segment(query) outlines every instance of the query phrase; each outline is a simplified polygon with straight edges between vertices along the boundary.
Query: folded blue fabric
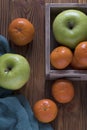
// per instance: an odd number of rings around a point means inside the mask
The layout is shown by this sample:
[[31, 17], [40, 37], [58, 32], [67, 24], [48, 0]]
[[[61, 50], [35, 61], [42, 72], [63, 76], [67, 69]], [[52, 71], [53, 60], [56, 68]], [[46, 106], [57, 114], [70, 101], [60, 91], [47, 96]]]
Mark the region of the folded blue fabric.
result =
[[12, 91], [1, 88], [0, 89], [0, 130], [53, 130], [53, 129], [50, 124], [47, 124], [39, 122], [34, 116], [33, 112], [29, 104], [29, 103], [26, 98], [22, 95], [13, 95], [13, 92]]
[[11, 51], [9, 43], [7, 39], [2, 35], [0, 35], [0, 55], [2, 55], [6, 53], [10, 53]]
[[6, 53], [15, 53], [15, 51], [10, 47], [9, 42], [6, 37], [5, 37], [2, 35], [0, 35], [0, 56]]

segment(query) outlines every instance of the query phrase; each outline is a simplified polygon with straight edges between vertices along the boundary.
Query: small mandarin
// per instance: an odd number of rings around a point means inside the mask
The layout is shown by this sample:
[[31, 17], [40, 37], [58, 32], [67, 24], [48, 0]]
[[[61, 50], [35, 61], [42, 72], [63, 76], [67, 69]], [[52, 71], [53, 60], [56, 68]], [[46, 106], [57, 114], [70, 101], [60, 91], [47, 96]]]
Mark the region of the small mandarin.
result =
[[34, 105], [33, 109], [35, 117], [41, 122], [46, 123], [53, 121], [56, 117], [58, 112], [58, 108], [54, 101], [53, 101], [49, 99], [44, 99], [37, 101]]
[[56, 101], [58, 101], [60, 103], [67, 103], [71, 101], [73, 99], [74, 95], [74, 88], [72, 83], [71, 82], [71, 81], [64, 79], [60, 79], [58, 80], [57, 80], [53, 83], [52, 88], [52, 95]]
[[31, 22], [24, 18], [17, 18], [13, 20], [12, 21], [9, 26], [8, 29], [9, 39], [15, 44], [19, 46], [23, 46], [31, 42], [33, 39], [35, 31], [33, 24]]
[[87, 69], [87, 66], [85, 66], [78, 62], [76, 58], [75, 57], [74, 55], [71, 63], [72, 68], [77, 69]]
[[87, 41], [82, 41], [84, 42], [80, 42], [76, 47], [74, 53], [74, 55], [76, 59], [79, 64], [83, 65], [83, 67], [87, 67]]
[[68, 48], [64, 46], [60, 46], [56, 48], [51, 52], [50, 57], [50, 59], [51, 65], [57, 69], [64, 69], [65, 68], [71, 63], [73, 55], [72, 51]]

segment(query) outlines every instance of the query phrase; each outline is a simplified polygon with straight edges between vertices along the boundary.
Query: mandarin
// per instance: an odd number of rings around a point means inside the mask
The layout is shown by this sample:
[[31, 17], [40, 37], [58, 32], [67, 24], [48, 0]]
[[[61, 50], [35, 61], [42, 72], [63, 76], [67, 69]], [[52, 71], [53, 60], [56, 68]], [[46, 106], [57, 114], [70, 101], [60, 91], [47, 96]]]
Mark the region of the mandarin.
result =
[[10, 24], [8, 28], [8, 32], [9, 38], [14, 44], [21, 46], [23, 46], [31, 42], [33, 39], [35, 31], [33, 24], [31, 22], [24, 18], [17, 18], [13, 20]]
[[72, 51], [67, 47], [63, 46], [58, 46], [60, 47], [56, 47], [55, 50], [54, 48], [50, 55], [50, 59], [51, 65], [57, 69], [64, 69], [65, 68], [71, 63], [73, 55]]
[[33, 111], [35, 116], [40, 122], [47, 123], [53, 121], [56, 117], [58, 112], [58, 108], [54, 101], [53, 101], [49, 99], [43, 99], [38, 101], [34, 104]]
[[56, 101], [58, 101], [60, 103], [67, 103], [71, 101], [73, 99], [74, 95], [74, 88], [72, 82], [68, 80], [64, 79], [60, 79], [58, 80], [57, 80], [53, 83], [52, 88], [52, 95]]
[[76, 58], [75, 57], [74, 55], [71, 63], [71, 66], [75, 69], [87, 69], [87, 67], [78, 62]]
[[83, 67], [87, 67], [87, 41], [82, 41], [84, 42], [80, 42], [76, 47], [74, 53], [74, 55], [76, 59], [79, 64], [83, 65]]

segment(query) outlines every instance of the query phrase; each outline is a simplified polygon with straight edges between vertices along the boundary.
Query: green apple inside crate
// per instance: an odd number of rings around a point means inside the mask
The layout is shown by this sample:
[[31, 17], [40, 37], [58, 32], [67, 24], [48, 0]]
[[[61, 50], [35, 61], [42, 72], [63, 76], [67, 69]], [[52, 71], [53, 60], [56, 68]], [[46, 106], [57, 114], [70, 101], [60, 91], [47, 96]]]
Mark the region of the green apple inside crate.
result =
[[46, 79], [48, 80], [60, 78], [66, 78], [74, 80], [87, 80], [87, 70], [78, 70], [74, 69], [70, 66], [67, 67], [67, 68], [60, 70], [56, 69], [53, 67], [52, 66], [50, 63], [50, 54], [52, 51], [54, 49], [59, 46], [61, 45], [56, 41], [54, 36], [53, 34], [53, 30], [52, 28], [53, 22], [56, 16], [63, 11], [70, 9], [73, 9], [81, 11], [87, 15], [87, 4], [83, 4], [71, 3], [46, 3], [45, 8], [45, 69]]

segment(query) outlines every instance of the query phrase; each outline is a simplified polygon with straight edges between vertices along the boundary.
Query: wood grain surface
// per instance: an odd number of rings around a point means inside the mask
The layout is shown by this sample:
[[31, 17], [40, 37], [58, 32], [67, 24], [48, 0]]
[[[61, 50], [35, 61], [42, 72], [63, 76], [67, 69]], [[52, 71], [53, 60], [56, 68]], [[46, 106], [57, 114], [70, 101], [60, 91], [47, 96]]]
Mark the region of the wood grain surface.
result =
[[[51, 86], [53, 81], [46, 81], [45, 78], [45, 62], [44, 57], [45, 49], [44, 51], [45, 41], [45, 3], [49, 2], [58, 3], [86, 3], [87, 1], [87, 0], [0, 0], [0, 33], [8, 38], [8, 26], [10, 22], [14, 19], [18, 17], [22, 17], [26, 18], [31, 21], [34, 25], [35, 29], [35, 35], [32, 43], [23, 47], [19, 47], [15, 45], [11, 42], [9, 41], [11, 46], [15, 51], [17, 53], [22, 55], [26, 57], [30, 64], [31, 68], [31, 73], [29, 81], [26, 84], [20, 91], [20, 93], [24, 94], [29, 101], [30, 104], [33, 108], [33, 105], [37, 100], [45, 98], [49, 98], [53, 100], [54, 100], [51, 95]], [[60, 104], [57, 103], [57, 104], [59, 108], [59, 112], [57, 118], [51, 123], [54, 129], [55, 130], [87, 130], [87, 82], [79, 81], [73, 81], [74, 86], [75, 90], [75, 96], [72, 102], [64, 105]]]

